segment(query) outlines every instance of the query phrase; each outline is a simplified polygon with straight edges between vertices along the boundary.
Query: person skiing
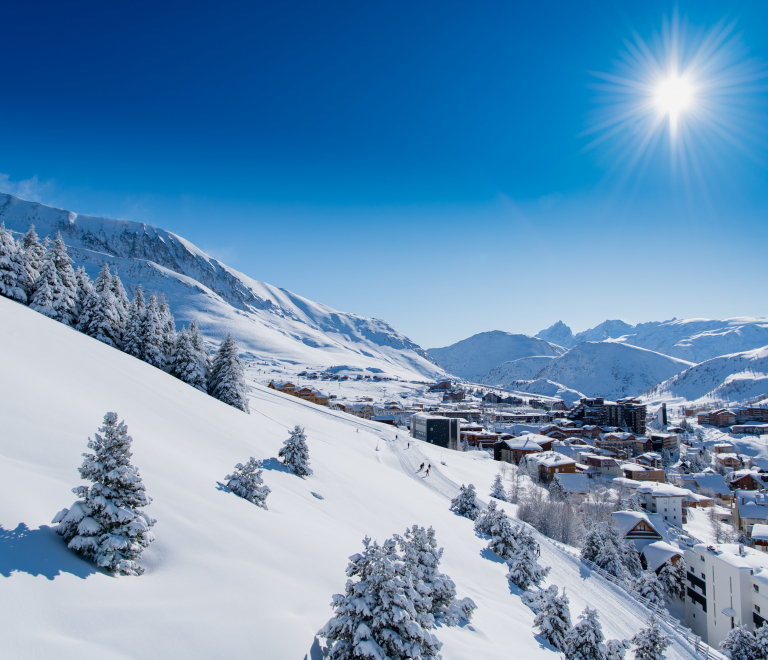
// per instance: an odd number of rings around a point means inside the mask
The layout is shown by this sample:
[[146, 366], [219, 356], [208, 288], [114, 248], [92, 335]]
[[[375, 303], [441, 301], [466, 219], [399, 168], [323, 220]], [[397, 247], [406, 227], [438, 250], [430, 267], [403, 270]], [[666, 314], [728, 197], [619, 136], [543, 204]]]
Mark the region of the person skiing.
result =
[[407, 449], [411, 448], [410, 447], [410, 442], [408, 442]]
[[423, 470], [424, 466], [424, 462], [422, 462], [419, 468], [418, 472], [421, 472]]
[[429, 476], [429, 472], [431, 465], [427, 467], [426, 472], [426, 476]]

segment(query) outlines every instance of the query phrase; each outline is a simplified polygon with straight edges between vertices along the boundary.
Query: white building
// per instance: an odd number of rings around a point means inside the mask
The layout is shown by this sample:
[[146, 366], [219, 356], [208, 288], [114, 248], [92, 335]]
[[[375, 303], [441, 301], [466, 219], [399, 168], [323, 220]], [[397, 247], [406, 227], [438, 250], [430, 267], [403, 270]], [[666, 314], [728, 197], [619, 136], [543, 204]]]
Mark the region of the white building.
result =
[[686, 520], [684, 516], [684, 500], [690, 492], [670, 484], [646, 483], [636, 489], [637, 494], [645, 498], [647, 512], [662, 514], [664, 521], [680, 528]]
[[742, 622], [752, 631], [764, 622], [762, 615], [768, 611], [768, 557], [765, 553], [733, 544], [720, 544], [713, 546], [698, 544], [691, 549], [686, 549], [685, 560], [688, 569], [685, 605], [687, 625], [705, 642], [715, 648], [722, 642], [737, 623]]

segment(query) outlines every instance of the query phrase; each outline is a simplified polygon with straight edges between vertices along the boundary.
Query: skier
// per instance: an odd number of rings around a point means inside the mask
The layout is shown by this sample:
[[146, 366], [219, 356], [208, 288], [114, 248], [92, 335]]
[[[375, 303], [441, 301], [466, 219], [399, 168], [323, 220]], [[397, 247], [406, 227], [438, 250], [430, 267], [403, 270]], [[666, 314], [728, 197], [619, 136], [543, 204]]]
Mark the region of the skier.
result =
[[418, 472], [421, 472], [422, 471], [424, 467], [424, 463], [422, 462], [419, 468]]
[[410, 444], [408, 441], [407, 449], [411, 448], [410, 447]]
[[426, 472], [426, 476], [429, 476], [429, 472], [431, 465], [427, 467]]

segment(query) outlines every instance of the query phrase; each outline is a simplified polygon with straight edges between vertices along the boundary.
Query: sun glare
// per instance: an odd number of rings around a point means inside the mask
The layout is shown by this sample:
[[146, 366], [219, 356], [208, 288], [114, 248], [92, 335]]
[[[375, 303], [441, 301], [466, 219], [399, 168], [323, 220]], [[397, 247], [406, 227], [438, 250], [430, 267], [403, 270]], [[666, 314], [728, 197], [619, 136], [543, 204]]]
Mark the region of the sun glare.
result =
[[655, 102], [660, 112], [676, 117], [683, 111], [690, 107], [693, 100], [694, 90], [690, 82], [687, 78], [672, 74], [660, 82], [655, 93]]

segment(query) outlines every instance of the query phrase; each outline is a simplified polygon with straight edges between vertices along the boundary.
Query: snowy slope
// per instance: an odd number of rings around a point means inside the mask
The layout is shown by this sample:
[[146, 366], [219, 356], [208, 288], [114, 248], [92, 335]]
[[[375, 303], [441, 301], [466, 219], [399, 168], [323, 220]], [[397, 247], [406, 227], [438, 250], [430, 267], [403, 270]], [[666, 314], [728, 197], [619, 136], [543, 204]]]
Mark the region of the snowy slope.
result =
[[589, 342], [579, 344], [563, 355], [553, 360], [536, 374], [535, 379], [547, 379], [588, 396], [603, 396], [609, 399], [638, 395], [648, 388], [693, 365], [689, 362], [621, 343], [605, 342]]
[[502, 363], [491, 370], [479, 379], [479, 382], [490, 385], [499, 385], [504, 386], [508, 383], [521, 380], [529, 380], [534, 378], [538, 372], [551, 362], [556, 357], [552, 356], [533, 356]]
[[383, 321], [340, 312], [287, 291], [250, 278], [212, 258], [184, 239], [172, 233], [141, 223], [86, 216], [0, 194], [0, 221], [15, 232], [25, 232], [33, 223], [41, 238], [60, 230], [74, 260], [94, 277], [105, 261], [117, 267], [130, 295], [140, 281], [145, 289], [165, 292], [178, 324], [187, 324], [196, 318], [205, 337], [218, 342], [229, 332], [233, 332], [242, 350], [250, 352], [258, 359], [316, 366], [347, 366], [378, 369], [402, 377], [439, 377], [443, 374], [423, 349]]
[[593, 328], [573, 335], [569, 327], [560, 322], [540, 332], [536, 336], [566, 347], [572, 347], [580, 343], [612, 340], [636, 346], [697, 363], [719, 356], [750, 350], [768, 345], [768, 318], [738, 317], [724, 320], [694, 319], [674, 319], [670, 321], [641, 323], [634, 326], [619, 320], [606, 321]]
[[694, 366], [670, 378], [648, 390], [644, 395], [652, 403], [666, 401], [680, 403], [686, 402], [695, 403], [729, 402], [733, 403], [752, 402], [768, 397], [768, 346], [760, 349], [718, 357]]
[[[497, 472], [495, 463], [478, 452], [444, 455], [446, 466], [439, 465], [437, 448], [395, 437], [396, 430], [323, 409], [257, 385], [251, 389], [251, 415], [245, 415], [128, 356], [5, 299], [0, 299], [0, 351], [5, 377], [0, 382], [0, 591], [0, 619], [3, 623], [2, 656], [11, 660], [35, 658], [122, 660], [153, 657], [190, 660], [218, 658], [320, 659], [315, 633], [331, 615], [330, 596], [343, 590], [347, 557], [360, 550], [364, 534], [382, 540], [412, 524], [433, 525], [445, 553], [441, 567], [457, 582], [459, 595], [472, 597], [479, 607], [471, 627], [437, 629], [444, 659], [507, 658], [512, 647], [519, 658], [555, 658], [559, 656], [532, 633], [533, 616], [504, 578], [506, 567], [484, 548], [488, 542], [473, 534], [472, 522], [449, 512], [448, 501], [460, 480], [476, 482], [482, 496]], [[48, 526], [54, 513], [74, 500], [70, 488], [80, 484], [77, 472], [86, 443], [107, 410], [117, 410], [134, 437], [133, 458], [154, 501], [148, 510], [158, 521], [154, 529], [157, 539], [141, 558], [147, 574], [138, 578], [111, 578], [70, 552]], [[643, 625], [647, 613], [642, 606], [542, 538], [542, 561], [554, 567], [549, 580], [567, 588], [575, 615], [587, 604], [598, 607], [607, 637], [629, 637]], [[266, 512], [232, 495], [217, 485], [236, 463], [251, 455], [268, 460], [264, 478], [272, 490]], [[306, 426], [314, 475], [304, 481], [282, 470], [274, 459], [288, 428], [296, 423]], [[684, 640], [669, 650], [668, 658], [694, 658]], [[413, 474], [423, 459], [434, 464], [429, 480]]]
[[504, 389], [508, 391], [517, 392], [561, 399], [569, 406], [581, 399], [586, 394], [545, 378], [535, 378], [528, 380], [512, 380], [504, 383]]
[[428, 349], [429, 355], [448, 372], [467, 379], [477, 379], [501, 363], [533, 356], [557, 356], [563, 353], [564, 349], [541, 339], [521, 334], [516, 334], [500, 331], [492, 331], [478, 334], [447, 347]]

